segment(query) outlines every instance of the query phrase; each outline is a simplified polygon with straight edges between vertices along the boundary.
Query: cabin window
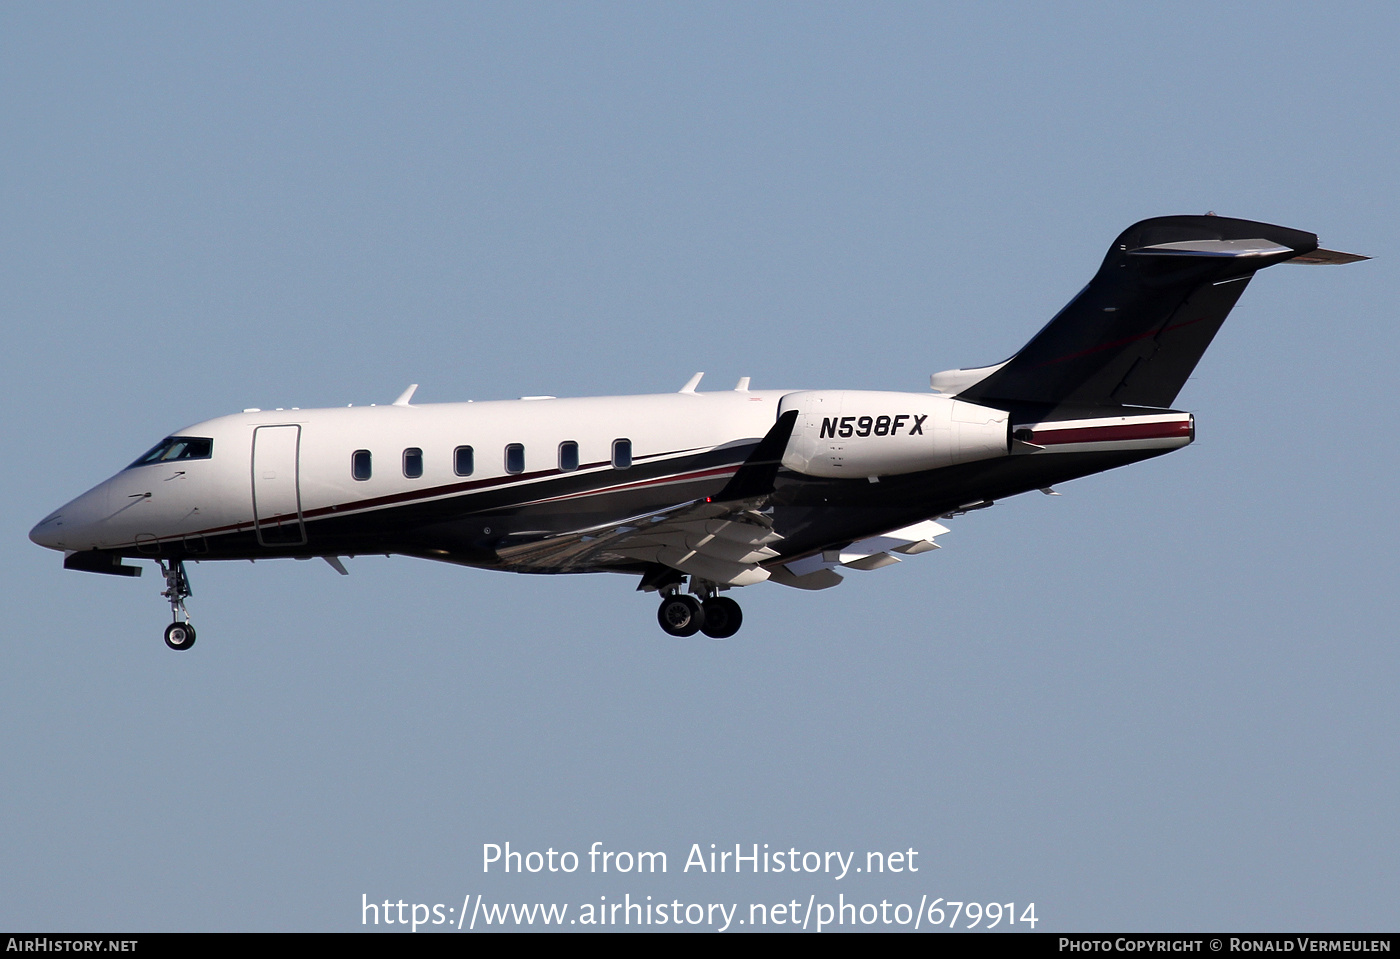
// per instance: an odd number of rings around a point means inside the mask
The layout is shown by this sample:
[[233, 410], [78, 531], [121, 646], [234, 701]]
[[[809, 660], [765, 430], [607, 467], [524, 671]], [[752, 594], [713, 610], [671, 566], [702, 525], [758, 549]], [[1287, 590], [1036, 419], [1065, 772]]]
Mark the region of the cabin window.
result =
[[421, 478], [424, 470], [423, 463], [423, 453], [421, 448], [409, 448], [404, 450], [403, 457], [403, 467], [404, 477], [412, 479]]
[[213, 440], [209, 438], [172, 436], [165, 439], [133, 463], [128, 468], [159, 462], [167, 462], [211, 458]]
[[525, 466], [525, 452], [523, 444], [509, 444], [505, 450], [505, 467], [507, 472], [514, 474], [523, 473]]
[[623, 469], [632, 466], [632, 444], [630, 439], [621, 438], [614, 440], [612, 447], [612, 464], [614, 468]]
[[459, 476], [468, 476], [472, 474], [474, 469], [474, 461], [473, 446], [459, 446], [454, 451], [454, 473]]
[[372, 455], [370, 450], [356, 450], [352, 455], [352, 477], [358, 481], [365, 481], [370, 479], [372, 474]]
[[559, 470], [564, 471], [573, 471], [579, 468], [579, 448], [576, 441], [565, 441], [559, 445]]

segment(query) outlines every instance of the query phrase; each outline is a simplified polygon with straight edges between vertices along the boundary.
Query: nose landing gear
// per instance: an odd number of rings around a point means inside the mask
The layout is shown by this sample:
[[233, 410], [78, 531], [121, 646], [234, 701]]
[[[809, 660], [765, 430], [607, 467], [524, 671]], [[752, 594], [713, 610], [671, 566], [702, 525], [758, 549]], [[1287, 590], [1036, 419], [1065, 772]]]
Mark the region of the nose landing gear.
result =
[[737, 633], [742, 623], [742, 612], [738, 603], [732, 599], [718, 595], [718, 588], [715, 584], [692, 577], [691, 592], [699, 595], [682, 595], [680, 591], [681, 583], [674, 583], [665, 588], [657, 616], [661, 629], [671, 636], [688, 637], [700, 632], [714, 639], [729, 638]]
[[171, 607], [173, 621], [164, 631], [164, 641], [169, 648], [175, 650], [187, 650], [195, 644], [196, 634], [185, 605], [185, 599], [193, 595], [181, 560], [171, 560], [168, 564], [163, 560], [156, 560], [166, 581], [166, 588], [161, 595], [167, 599]]
[[194, 644], [196, 635], [194, 627], [188, 623], [173, 622], [164, 631], [164, 641], [168, 647], [175, 650], [182, 650], [190, 648]]

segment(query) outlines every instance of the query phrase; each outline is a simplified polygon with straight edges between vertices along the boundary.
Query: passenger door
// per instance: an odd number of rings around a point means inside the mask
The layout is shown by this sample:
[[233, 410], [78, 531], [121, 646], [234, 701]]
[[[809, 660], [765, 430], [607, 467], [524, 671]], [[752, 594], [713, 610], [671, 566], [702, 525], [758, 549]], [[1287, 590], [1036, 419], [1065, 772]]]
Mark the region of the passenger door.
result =
[[264, 546], [302, 545], [307, 541], [301, 511], [298, 470], [300, 430], [299, 425], [259, 426], [254, 432], [252, 459], [252, 489], [255, 525], [258, 542]]

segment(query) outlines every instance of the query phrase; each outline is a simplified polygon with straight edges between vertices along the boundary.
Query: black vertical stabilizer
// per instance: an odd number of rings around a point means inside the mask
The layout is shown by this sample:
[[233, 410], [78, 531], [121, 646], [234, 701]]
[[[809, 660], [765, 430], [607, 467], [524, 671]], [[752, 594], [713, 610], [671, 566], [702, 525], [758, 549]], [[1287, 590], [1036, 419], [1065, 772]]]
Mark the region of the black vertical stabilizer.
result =
[[1131, 405], [1169, 408], [1255, 271], [1317, 250], [1316, 235], [1258, 222], [1215, 216], [1172, 216], [1139, 221], [1117, 238], [1092, 281], [1019, 352], [995, 372], [958, 394], [961, 399], [991, 405], [1028, 404], [1085, 407]]

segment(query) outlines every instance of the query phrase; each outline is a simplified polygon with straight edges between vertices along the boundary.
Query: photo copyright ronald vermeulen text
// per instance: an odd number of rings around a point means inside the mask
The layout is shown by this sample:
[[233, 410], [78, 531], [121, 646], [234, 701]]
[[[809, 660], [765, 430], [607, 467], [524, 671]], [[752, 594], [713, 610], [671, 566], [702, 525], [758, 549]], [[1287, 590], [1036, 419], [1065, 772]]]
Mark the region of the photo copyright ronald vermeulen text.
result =
[[[802, 897], [731, 901], [651, 895], [639, 890], [567, 901], [503, 900], [468, 891], [459, 903], [427, 903], [375, 898], [364, 892], [359, 905], [361, 926], [395, 926], [414, 932], [421, 929], [466, 931], [558, 927], [607, 928], [706, 928], [716, 931], [751, 928], [821, 931], [883, 926], [906, 931], [1033, 929], [1038, 921], [1035, 902], [983, 902], [915, 890], [897, 901], [837, 891], [835, 896], [812, 893]], [[487, 875], [589, 875], [609, 878], [665, 875], [823, 877], [836, 882], [894, 875], [921, 885], [917, 849], [816, 851], [758, 843], [724, 845], [693, 843], [681, 858], [659, 850], [614, 850], [597, 841], [581, 854], [570, 850], [519, 850], [507, 842], [482, 845], [482, 872]]]

